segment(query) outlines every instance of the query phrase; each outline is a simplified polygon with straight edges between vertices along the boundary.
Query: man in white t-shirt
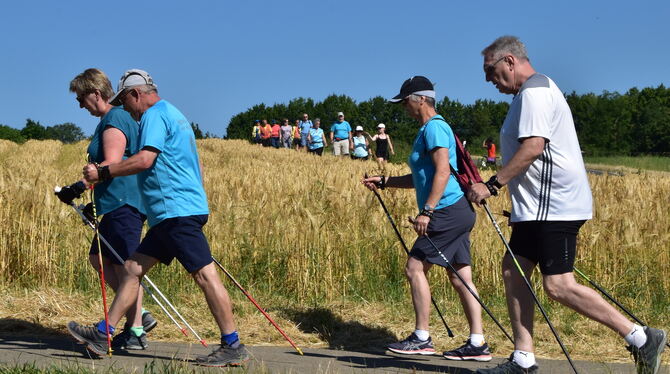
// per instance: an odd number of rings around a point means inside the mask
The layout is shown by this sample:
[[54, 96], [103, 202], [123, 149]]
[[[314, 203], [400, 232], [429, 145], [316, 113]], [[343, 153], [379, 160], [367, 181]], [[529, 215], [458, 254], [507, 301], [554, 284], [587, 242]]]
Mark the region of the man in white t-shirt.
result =
[[[486, 78], [502, 93], [515, 95], [500, 132], [503, 166], [488, 182], [474, 185], [468, 195], [470, 201], [479, 202], [497, 193], [504, 185], [508, 185], [513, 210], [511, 220], [513, 227], [510, 246], [525, 273], [530, 274], [539, 264], [545, 291], [549, 297], [610, 328], [624, 337], [636, 361], [638, 373], [656, 373], [667, 336], [665, 331], [637, 325], [631, 322], [593, 290], [576, 282], [573, 275], [577, 233], [585, 221], [592, 218], [592, 198], [570, 109], [561, 91], [549, 77], [535, 72], [529, 61], [524, 44], [516, 37], [502, 36], [482, 51]], [[515, 349], [509, 360], [494, 368], [477, 370], [477, 373], [537, 373], [532, 337], [534, 301], [512, 259], [507, 253], [502, 264], [509, 313], [514, 335]]]

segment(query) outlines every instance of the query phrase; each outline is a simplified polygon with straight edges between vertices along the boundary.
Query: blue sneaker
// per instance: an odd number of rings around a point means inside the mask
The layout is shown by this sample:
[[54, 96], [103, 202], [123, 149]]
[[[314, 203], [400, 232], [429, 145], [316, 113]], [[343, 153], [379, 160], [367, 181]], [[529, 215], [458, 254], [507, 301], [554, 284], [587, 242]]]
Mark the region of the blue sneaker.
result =
[[387, 349], [395, 353], [411, 355], [432, 355], [436, 353], [432, 341], [430, 337], [426, 340], [420, 340], [413, 332], [409, 337], [399, 342], [393, 343], [388, 345]]
[[444, 352], [443, 355], [446, 359], [453, 360], [467, 360], [485, 362], [490, 361], [492, 358], [488, 345], [485, 343], [481, 346], [474, 346], [471, 342], [469, 338], [463, 346], [453, 350]]

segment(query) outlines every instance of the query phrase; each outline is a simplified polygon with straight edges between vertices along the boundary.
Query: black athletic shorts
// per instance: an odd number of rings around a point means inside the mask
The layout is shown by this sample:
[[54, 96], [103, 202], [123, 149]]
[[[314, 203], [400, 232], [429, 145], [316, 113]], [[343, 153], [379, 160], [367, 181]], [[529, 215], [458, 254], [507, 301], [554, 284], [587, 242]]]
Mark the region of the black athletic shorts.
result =
[[[459, 264], [468, 265], [471, 263], [469, 235], [475, 223], [476, 216], [474, 211], [465, 197], [461, 197], [455, 204], [435, 211], [428, 225], [428, 235], [431, 240], [444, 256], [452, 265]], [[417, 238], [409, 255], [420, 260], [446, 267], [447, 263], [428, 240], [425, 236]]]
[[[124, 205], [103, 215], [99, 225], [99, 231], [102, 238], [104, 238], [123, 261], [127, 260], [138, 248], [141, 238], [142, 228], [146, 217], [134, 207], [128, 205]], [[110, 259], [114, 264], [121, 265], [124, 263], [116, 258], [105, 243], [101, 241], [103, 257]], [[98, 244], [97, 237], [94, 236], [90, 249], [89, 254], [94, 255], [98, 255]]]
[[141, 242], [137, 252], [157, 259], [168, 266], [175, 257], [188, 272], [192, 273], [211, 263], [212, 259], [209, 246], [202, 229], [208, 220], [208, 215], [195, 215], [191, 216], [169, 218], [165, 219], [149, 230]]
[[530, 221], [514, 223], [510, 242], [510, 246], [515, 255], [525, 258], [539, 265], [542, 275], [554, 275], [572, 272], [576, 253], [576, 238], [580, 228], [584, 224], [585, 220], [577, 221]]

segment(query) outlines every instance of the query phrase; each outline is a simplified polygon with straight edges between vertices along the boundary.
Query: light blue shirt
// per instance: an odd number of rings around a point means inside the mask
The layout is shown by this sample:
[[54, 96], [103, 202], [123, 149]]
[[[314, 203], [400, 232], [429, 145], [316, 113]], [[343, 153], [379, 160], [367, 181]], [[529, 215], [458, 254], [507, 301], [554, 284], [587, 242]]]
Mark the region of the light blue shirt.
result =
[[336, 122], [331, 125], [330, 132], [335, 133], [333, 134], [334, 138], [347, 139], [349, 138], [349, 134], [352, 130], [350, 124], [346, 121], [342, 121], [344, 122]]
[[312, 128], [309, 132], [309, 136], [311, 136], [311, 140], [312, 140], [309, 145], [310, 150], [311, 149], [316, 149], [320, 148], [324, 146], [323, 139], [324, 134], [323, 129], [319, 128], [318, 129], [314, 128]]
[[[457, 170], [456, 159], [456, 145], [453, 131], [440, 115], [436, 115], [420, 128], [414, 142], [412, 151], [408, 159], [408, 163], [412, 172], [412, 177], [416, 194], [417, 205], [419, 210], [423, 209], [426, 202], [431, 191], [435, 172], [435, 166], [429, 152], [438, 147], [448, 148], [449, 152], [449, 161], [452, 167]], [[464, 195], [454, 175], [450, 172], [450, 177], [440, 200], [435, 209], [440, 209], [454, 204]]]
[[[120, 107], [114, 107], [102, 117], [95, 130], [88, 148], [89, 161], [99, 163], [105, 160], [102, 137], [105, 130], [109, 127], [113, 127], [121, 131], [125, 137], [126, 143], [122, 159], [126, 159], [138, 151], [139, 127], [137, 122], [133, 120], [129, 113]], [[144, 212], [138, 186], [138, 178], [135, 174], [129, 176], [117, 177], [111, 180], [95, 184], [95, 199], [96, 213], [100, 215], [110, 212], [126, 204]]]
[[149, 226], [153, 227], [165, 219], [170, 218], [209, 214], [207, 199], [202, 183], [195, 137], [189, 122], [179, 110], [165, 100], [160, 100], [148, 109], [142, 116], [140, 123], [140, 149], [152, 148], [159, 151], [158, 155], [152, 167], [138, 174], [140, 189], [146, 211]]
[[357, 137], [355, 136], [352, 138], [354, 147], [353, 155], [356, 157], [366, 157], [369, 155], [368, 154], [365, 137], [362, 135]]
[[301, 130], [301, 134], [308, 134], [313, 125], [311, 120], [306, 120], [308, 121], [301, 121], [299, 122], [299, 126]]

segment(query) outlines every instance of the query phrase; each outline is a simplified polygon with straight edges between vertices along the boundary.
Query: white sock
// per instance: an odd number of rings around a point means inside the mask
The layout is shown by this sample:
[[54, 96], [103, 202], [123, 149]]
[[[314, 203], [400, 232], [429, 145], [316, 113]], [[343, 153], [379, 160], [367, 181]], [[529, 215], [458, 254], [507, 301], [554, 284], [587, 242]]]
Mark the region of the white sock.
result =
[[531, 367], [536, 363], [534, 353], [520, 350], [515, 350], [513, 353], [513, 361], [523, 368], [526, 369]]
[[473, 346], [479, 347], [483, 345], [485, 341], [484, 336], [483, 334], [470, 334], [469, 338], [470, 342]]
[[634, 324], [633, 328], [629, 334], [624, 337], [625, 341], [630, 345], [636, 346], [636, 347], [640, 348], [646, 343], [647, 337], [642, 326]]
[[416, 329], [414, 332], [414, 333], [417, 337], [419, 339], [423, 341], [426, 341], [430, 337], [429, 332], [428, 330], [424, 330]]

